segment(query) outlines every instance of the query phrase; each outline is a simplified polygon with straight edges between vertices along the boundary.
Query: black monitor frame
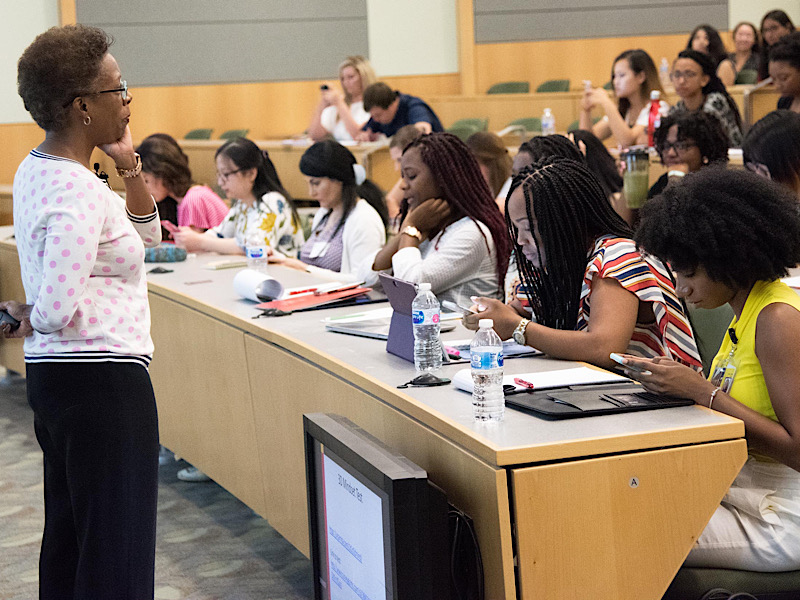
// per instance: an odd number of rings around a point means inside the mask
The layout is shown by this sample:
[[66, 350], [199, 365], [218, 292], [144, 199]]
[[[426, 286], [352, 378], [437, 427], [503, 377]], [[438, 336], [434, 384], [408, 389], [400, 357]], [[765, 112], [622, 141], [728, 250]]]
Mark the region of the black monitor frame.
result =
[[430, 600], [449, 597], [449, 545], [447, 539], [447, 501], [443, 492], [428, 481], [426, 472], [403, 456], [395, 452], [347, 419], [338, 415], [316, 413], [304, 415], [307, 492], [311, 556], [316, 600], [328, 600], [326, 583], [330, 581], [327, 571], [327, 536], [324, 528], [321, 465], [323, 452], [383, 500], [384, 551], [388, 600]]

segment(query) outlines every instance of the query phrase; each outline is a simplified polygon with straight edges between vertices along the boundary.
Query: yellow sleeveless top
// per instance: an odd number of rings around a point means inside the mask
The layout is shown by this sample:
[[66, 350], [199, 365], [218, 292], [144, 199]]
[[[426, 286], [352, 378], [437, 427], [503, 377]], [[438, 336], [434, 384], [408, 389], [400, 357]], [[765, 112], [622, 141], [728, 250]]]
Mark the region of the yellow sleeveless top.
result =
[[[771, 403], [760, 363], [755, 353], [755, 341], [757, 318], [762, 309], [770, 304], [778, 302], [788, 304], [800, 312], [800, 295], [781, 281], [759, 281], [753, 287], [747, 299], [740, 319], [734, 317], [730, 325], [734, 330], [738, 341], [732, 362], [737, 366], [735, 376], [728, 394], [738, 401], [774, 421], [778, 421]], [[712, 365], [711, 371], [712, 375], [717, 365], [729, 355], [733, 345], [730, 336], [726, 335]]]

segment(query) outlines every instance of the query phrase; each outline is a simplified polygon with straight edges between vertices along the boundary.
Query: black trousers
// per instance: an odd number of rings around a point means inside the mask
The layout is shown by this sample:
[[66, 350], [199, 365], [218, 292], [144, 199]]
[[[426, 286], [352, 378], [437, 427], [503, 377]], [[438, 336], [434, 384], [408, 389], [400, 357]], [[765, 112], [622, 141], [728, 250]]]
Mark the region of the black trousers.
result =
[[36, 436], [44, 454], [45, 525], [39, 564], [40, 600], [152, 600], [154, 593], [154, 567], [157, 499], [158, 427], [154, 394], [147, 370], [140, 364], [107, 362], [71, 363], [29, 363], [26, 368], [28, 401], [33, 410]]

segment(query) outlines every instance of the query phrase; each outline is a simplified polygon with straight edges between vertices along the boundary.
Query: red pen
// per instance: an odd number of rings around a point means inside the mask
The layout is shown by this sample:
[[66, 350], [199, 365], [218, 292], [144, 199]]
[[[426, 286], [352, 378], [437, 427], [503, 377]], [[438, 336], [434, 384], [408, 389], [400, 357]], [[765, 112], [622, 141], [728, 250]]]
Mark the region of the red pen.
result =
[[523, 387], [527, 389], [532, 390], [535, 388], [534, 384], [521, 378], [515, 377], [513, 380], [516, 385]]
[[302, 290], [296, 290], [289, 292], [290, 296], [294, 295], [305, 294], [316, 292], [318, 288], [314, 287], [315, 288], [300, 289]]

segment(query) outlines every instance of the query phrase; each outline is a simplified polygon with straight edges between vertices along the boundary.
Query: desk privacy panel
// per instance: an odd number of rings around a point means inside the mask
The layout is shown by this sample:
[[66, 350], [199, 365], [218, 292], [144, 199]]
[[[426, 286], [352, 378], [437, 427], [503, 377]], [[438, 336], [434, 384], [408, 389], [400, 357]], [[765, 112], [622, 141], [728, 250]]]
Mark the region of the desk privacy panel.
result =
[[76, 0], [77, 22], [100, 27], [115, 38], [111, 51], [120, 64], [123, 76], [131, 86], [207, 84], [332, 78], [336, 76], [338, 65], [348, 55], [369, 55], [366, 0], [337, 0], [333, 2], [313, 0], [134, 0]]
[[519, 42], [570, 39], [668, 34], [689, 33], [699, 24], [709, 24], [720, 30], [728, 30], [728, 0], [700, 0], [692, 3], [681, 0], [661, 0], [657, 3], [644, 0], [615, 0], [606, 3], [595, 0], [474, 0], [475, 43]]

